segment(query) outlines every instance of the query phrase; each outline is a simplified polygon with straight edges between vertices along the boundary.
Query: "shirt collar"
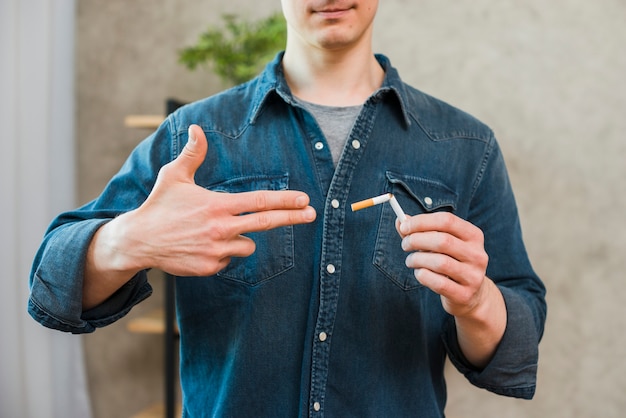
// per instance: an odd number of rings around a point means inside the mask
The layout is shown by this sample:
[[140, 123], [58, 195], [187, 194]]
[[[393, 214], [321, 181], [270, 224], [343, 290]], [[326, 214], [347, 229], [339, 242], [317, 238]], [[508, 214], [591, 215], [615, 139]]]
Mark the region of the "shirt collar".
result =
[[[282, 98], [287, 104], [295, 105], [295, 100], [286, 81], [284, 74], [282, 64], [284, 51], [277, 54], [273, 60], [269, 63], [261, 74], [256, 79], [257, 84], [250, 109], [250, 120], [253, 124], [270, 97], [276, 94]], [[381, 54], [374, 55], [385, 72], [385, 78], [381, 86], [372, 96], [373, 99], [380, 98], [387, 94], [392, 94], [397, 100], [400, 106], [405, 123], [410, 126], [410, 119], [407, 110], [408, 97], [406, 89], [407, 87], [402, 81], [397, 71], [391, 64], [388, 58]]]

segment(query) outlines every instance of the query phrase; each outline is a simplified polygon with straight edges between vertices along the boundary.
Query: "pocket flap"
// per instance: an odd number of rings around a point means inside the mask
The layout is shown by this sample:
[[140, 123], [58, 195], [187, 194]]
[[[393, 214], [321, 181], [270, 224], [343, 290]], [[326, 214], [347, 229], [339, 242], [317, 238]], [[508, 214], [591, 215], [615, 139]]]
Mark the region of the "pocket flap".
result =
[[457, 208], [458, 194], [439, 181], [387, 171], [386, 174], [387, 179], [394, 187], [395, 192], [403, 191], [421, 204], [423, 210], [427, 212], [435, 211], [444, 208], [449, 208], [454, 212]]

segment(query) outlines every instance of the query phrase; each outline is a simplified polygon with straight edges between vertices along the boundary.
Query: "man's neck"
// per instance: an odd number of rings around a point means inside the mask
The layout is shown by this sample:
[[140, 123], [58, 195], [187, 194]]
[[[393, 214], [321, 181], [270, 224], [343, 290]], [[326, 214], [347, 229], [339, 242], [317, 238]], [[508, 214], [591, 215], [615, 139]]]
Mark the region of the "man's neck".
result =
[[384, 78], [384, 71], [376, 59], [371, 49], [355, 49], [336, 51], [332, 51], [316, 49], [290, 48], [288, 44], [283, 60], [283, 66], [286, 78], [292, 92], [298, 98], [313, 103], [332, 106], [350, 106], [359, 105], [365, 102], [369, 96], [381, 86]]

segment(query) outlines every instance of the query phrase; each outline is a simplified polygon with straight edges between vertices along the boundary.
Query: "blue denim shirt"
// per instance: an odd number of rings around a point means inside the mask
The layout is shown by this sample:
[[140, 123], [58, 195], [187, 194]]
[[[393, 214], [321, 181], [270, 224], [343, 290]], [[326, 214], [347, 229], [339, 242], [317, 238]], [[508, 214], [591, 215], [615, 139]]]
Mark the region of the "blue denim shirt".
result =
[[[86, 247], [97, 228], [115, 216], [139, 206], [149, 195], [160, 167], [178, 157], [187, 140], [188, 124], [200, 124], [209, 140], [207, 159], [196, 174], [196, 182], [207, 189], [232, 193], [261, 189], [306, 191], [319, 215], [315, 223], [250, 234], [258, 248], [251, 257], [235, 259], [215, 277], [176, 278], [177, 313], [181, 335], [181, 376], [185, 417], [353, 417], [442, 417], [447, 396], [443, 372], [446, 355], [473, 385], [504, 395], [531, 399], [535, 390], [538, 350], [546, 316], [545, 288], [531, 267], [523, 243], [516, 206], [501, 152], [491, 130], [476, 119], [403, 83], [385, 56], [376, 56], [387, 74], [382, 86], [365, 102], [336, 167], [322, 132], [313, 117], [296, 103], [284, 79], [280, 53], [258, 78], [210, 98], [189, 105], [170, 115], [158, 130], [139, 145], [97, 199], [54, 220], [35, 259], [31, 277], [30, 314], [45, 326], [75, 333], [91, 332], [118, 319], [152, 292], [143, 271], [99, 307], [81, 312], [81, 287]], [[487, 273], [503, 292], [508, 312], [507, 331], [492, 360], [484, 369], [474, 369], [464, 358], [458, 346], [453, 318], [443, 310], [439, 296], [419, 284], [406, 264], [400, 238], [394, 227], [395, 214], [387, 203], [353, 213], [349, 203], [391, 191], [409, 215], [448, 210], [482, 228], [490, 260]]]

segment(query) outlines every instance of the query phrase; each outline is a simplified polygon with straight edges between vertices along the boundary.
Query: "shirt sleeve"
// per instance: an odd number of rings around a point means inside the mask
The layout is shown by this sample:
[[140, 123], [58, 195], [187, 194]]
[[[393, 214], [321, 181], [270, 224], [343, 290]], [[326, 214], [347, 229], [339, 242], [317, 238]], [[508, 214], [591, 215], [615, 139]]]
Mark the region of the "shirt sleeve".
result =
[[476, 180], [469, 220], [483, 231], [485, 239], [485, 249], [490, 257], [486, 275], [495, 282], [503, 295], [507, 311], [507, 326], [503, 337], [490, 363], [483, 369], [477, 370], [463, 356], [458, 343], [454, 319], [450, 317], [450, 322], [444, 327], [443, 338], [450, 360], [456, 367], [474, 385], [502, 395], [529, 399], [533, 397], [536, 386], [539, 344], [543, 334], [546, 316], [545, 287], [532, 268], [523, 242], [519, 215], [503, 158], [496, 140], [492, 137]]
[[135, 148], [118, 172], [109, 182], [99, 196], [94, 200], [77, 209], [61, 214], [54, 219], [47, 231], [32, 266], [30, 278], [30, 295], [28, 303], [28, 311], [32, 317], [46, 327], [74, 333], [87, 333], [118, 320], [129, 312], [133, 306], [150, 296], [152, 289], [148, 282], [146, 271], [140, 272], [100, 305], [88, 311], [82, 311], [82, 294], [86, 253], [95, 232], [104, 224], [119, 215], [139, 207], [146, 199], [153, 187], [160, 168], [173, 159], [172, 146], [174, 139], [167, 119], [159, 129]]
[[520, 295], [509, 289], [501, 287], [507, 309], [507, 326], [503, 337], [493, 357], [487, 366], [482, 369], [476, 369], [464, 356], [459, 345], [454, 321], [451, 317], [444, 333], [443, 339], [451, 362], [473, 385], [501, 395], [525, 399], [533, 399], [536, 387], [536, 378], [538, 366], [538, 343], [539, 337], [533, 322], [528, 320], [533, 316], [527, 304]]
[[106, 326], [126, 315], [132, 307], [146, 298], [153, 292], [148, 282], [146, 273], [142, 272], [134, 277], [102, 304], [88, 311], [82, 311], [82, 297], [84, 262], [88, 246], [95, 231], [107, 221], [101, 220], [86, 220], [58, 228], [46, 239], [35, 260], [30, 283], [31, 290], [28, 305], [28, 312], [36, 321], [49, 328], [72, 333], [91, 333], [98, 327]]

